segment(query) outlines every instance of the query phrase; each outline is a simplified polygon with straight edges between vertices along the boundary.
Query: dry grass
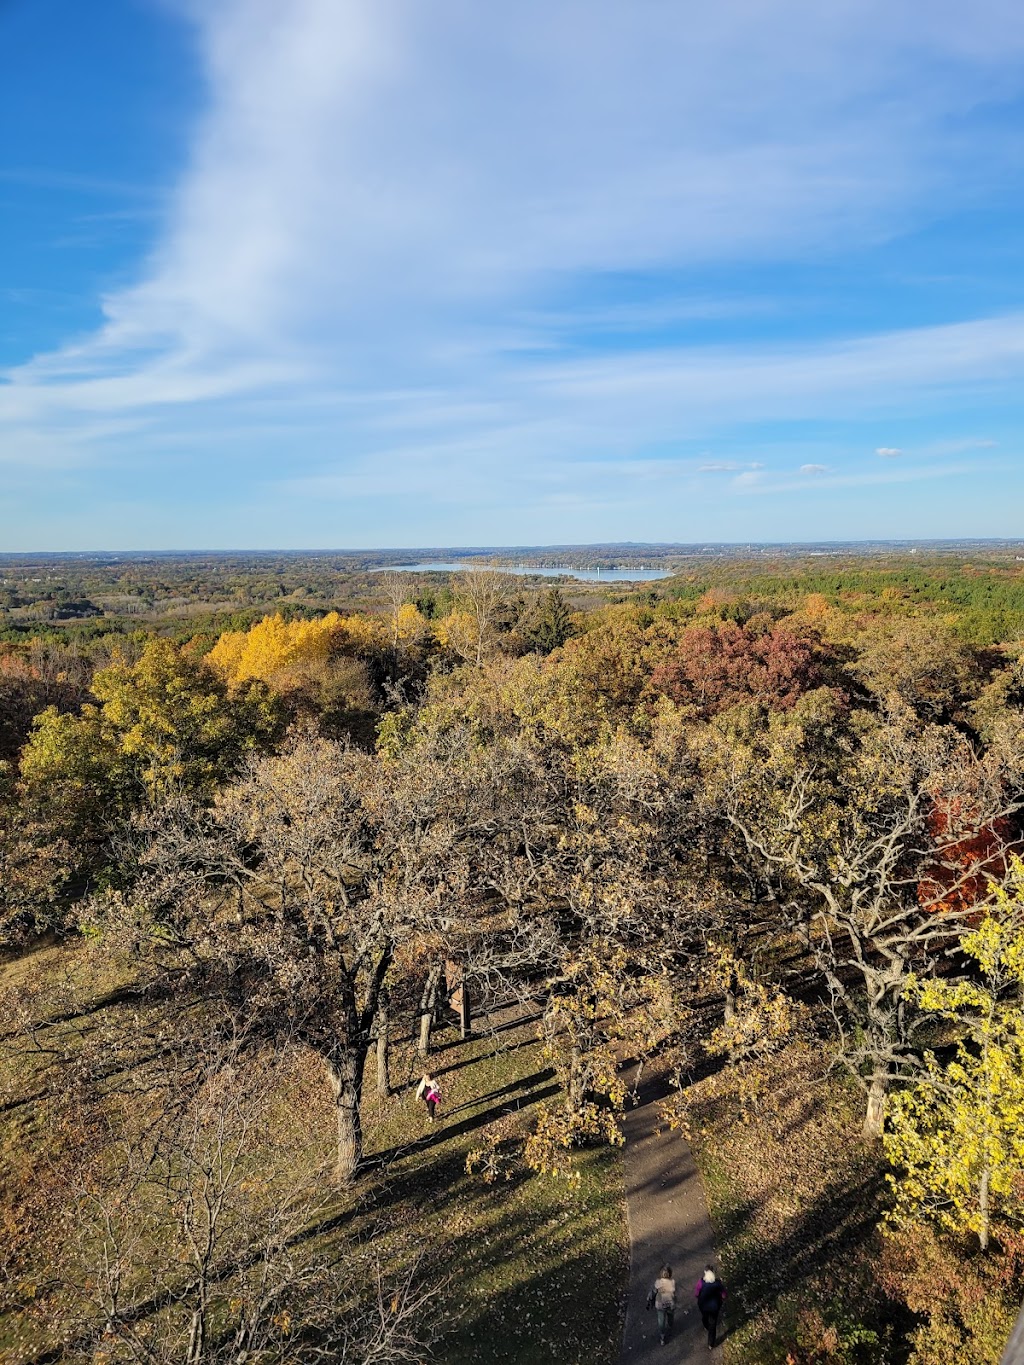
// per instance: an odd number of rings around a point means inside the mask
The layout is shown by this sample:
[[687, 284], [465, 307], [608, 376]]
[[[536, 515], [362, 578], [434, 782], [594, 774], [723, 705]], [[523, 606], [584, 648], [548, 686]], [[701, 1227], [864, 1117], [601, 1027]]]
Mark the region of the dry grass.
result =
[[[322, 1173], [330, 1165], [333, 1117], [329, 1094], [315, 1059], [296, 1053], [279, 1071], [279, 1088], [270, 1110], [276, 1151], [292, 1152], [290, 1178], [319, 1184], [317, 1222], [303, 1234], [307, 1252], [334, 1260], [374, 1252], [397, 1276], [417, 1262], [423, 1279], [446, 1282], [433, 1314], [443, 1328], [433, 1359], [457, 1365], [488, 1361], [609, 1365], [617, 1356], [627, 1255], [619, 1155], [607, 1148], [580, 1153], [578, 1189], [515, 1169], [491, 1185], [466, 1173], [466, 1155], [493, 1129], [514, 1149], [519, 1131], [543, 1105], [558, 1101], [558, 1086], [541, 1057], [534, 1024], [496, 1015], [489, 1030], [463, 1043], [450, 1031], [440, 1032], [432, 1062], [444, 1085], [444, 1113], [434, 1129], [411, 1091], [419, 1069], [409, 1041], [395, 1047], [392, 1073], [397, 1092], [382, 1101], [368, 1078], [365, 1107], [367, 1170], [351, 1190], [331, 1190]], [[7, 1110], [0, 1140], [0, 1188], [6, 1219], [6, 1312], [0, 1314], [0, 1359], [16, 1365], [61, 1340], [61, 1287], [49, 1283], [52, 1247], [68, 1224], [70, 1192], [90, 1162], [103, 1164], [102, 1133], [124, 1100], [124, 1079], [161, 1063], [132, 1059], [132, 1043], [147, 1057], [146, 1037], [159, 1032], [159, 1011], [118, 995], [124, 979], [91, 977], [88, 952], [51, 947], [0, 969], [9, 1019], [34, 1028], [12, 1031], [5, 1044], [0, 1081]], [[73, 1075], [86, 1056], [93, 1076], [98, 1062], [107, 1066], [83, 1110]]]
[[766, 1062], [717, 1072], [691, 1090], [691, 1132], [695, 1155], [704, 1180], [730, 1294], [726, 1356], [730, 1365], [786, 1365], [787, 1360], [881, 1363], [898, 1357], [889, 1341], [897, 1314], [878, 1285], [876, 1272], [885, 1189], [881, 1152], [865, 1145], [860, 1136], [861, 1096], [838, 1073], [828, 1071], [821, 1049], [796, 1042]]

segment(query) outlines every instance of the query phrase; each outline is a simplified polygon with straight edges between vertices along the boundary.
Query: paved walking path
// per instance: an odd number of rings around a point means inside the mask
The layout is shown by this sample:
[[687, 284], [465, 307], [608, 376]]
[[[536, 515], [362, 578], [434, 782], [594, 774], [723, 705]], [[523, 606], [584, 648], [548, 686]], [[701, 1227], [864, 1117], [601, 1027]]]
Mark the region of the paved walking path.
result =
[[[641, 1085], [638, 1104], [625, 1114], [623, 1128], [626, 1140], [624, 1166], [630, 1245], [630, 1280], [620, 1365], [708, 1365], [720, 1365], [723, 1355], [720, 1346], [711, 1352], [695, 1304], [693, 1289], [708, 1261], [717, 1265], [712, 1228], [708, 1216], [703, 1189], [687, 1142], [678, 1131], [655, 1132], [659, 1126], [657, 1101], [667, 1093], [656, 1081]], [[678, 1302], [673, 1335], [666, 1347], [660, 1345], [655, 1311], [646, 1309], [646, 1298], [662, 1263], [670, 1263], [678, 1286]], [[723, 1314], [719, 1330], [728, 1328], [727, 1314]]]

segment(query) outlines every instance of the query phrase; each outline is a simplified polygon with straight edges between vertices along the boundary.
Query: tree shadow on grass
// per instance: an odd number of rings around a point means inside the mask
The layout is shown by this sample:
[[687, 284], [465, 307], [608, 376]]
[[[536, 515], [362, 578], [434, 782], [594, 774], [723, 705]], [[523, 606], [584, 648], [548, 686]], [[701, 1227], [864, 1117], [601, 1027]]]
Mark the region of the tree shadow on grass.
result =
[[[621, 1338], [626, 1264], [623, 1245], [607, 1235], [603, 1224], [582, 1210], [574, 1214], [571, 1199], [560, 1216], [527, 1214], [509, 1207], [501, 1199], [501, 1187], [483, 1186], [468, 1200], [482, 1211], [479, 1240], [470, 1252], [478, 1268], [472, 1278], [487, 1285], [486, 1296], [467, 1297], [454, 1304], [454, 1317], [437, 1358], [449, 1365], [501, 1361], [527, 1365], [592, 1365], [617, 1359]], [[615, 1191], [608, 1197], [617, 1202]], [[487, 1205], [494, 1211], [489, 1219]]]
[[552, 1068], [548, 1067], [520, 1079], [513, 1081], [484, 1095], [466, 1101], [455, 1108], [446, 1111], [446, 1116], [450, 1117], [467, 1110], [496, 1101], [515, 1093], [554, 1079], [555, 1073]]
[[[476, 1039], [489, 1039], [506, 1032], [533, 1023], [539, 1022], [543, 1017], [543, 1011], [520, 1015], [492, 1026], [484, 1024], [477, 1026], [464, 1039], [459, 1035], [439, 1043], [432, 1043], [431, 1053], [440, 1054]], [[445, 1031], [448, 1027], [457, 1028], [457, 1025], [445, 1025]]]
[[365, 1158], [359, 1170], [372, 1170], [389, 1164], [414, 1151], [428, 1150], [447, 1140], [457, 1138], [485, 1126], [501, 1116], [532, 1106], [559, 1093], [561, 1088], [557, 1082], [531, 1091], [530, 1087], [540, 1085], [555, 1074], [549, 1069], [545, 1069], [510, 1084], [481, 1099], [471, 1100], [451, 1113], [455, 1113], [505, 1095], [506, 1102], [483, 1110], [453, 1124], [446, 1122], [443, 1117], [420, 1138], [393, 1146], [371, 1154]]
[[[147, 999], [161, 999], [159, 994], [153, 987], [146, 990], [136, 985], [126, 985], [97, 996], [89, 1001], [77, 1004], [73, 1008], [36, 1020], [34, 1030], [39, 1033], [67, 1024], [87, 1019], [109, 1009]], [[24, 1028], [17, 1027], [0, 1031], [0, 1042], [7, 1042], [24, 1036]]]
[[[855, 1264], [857, 1251], [871, 1238], [879, 1223], [884, 1183], [882, 1170], [866, 1166], [851, 1182], [834, 1181], [799, 1214], [789, 1219], [780, 1234], [766, 1242], [750, 1238], [750, 1227], [763, 1209], [763, 1200], [753, 1200], [720, 1209], [716, 1218], [716, 1231], [723, 1244], [730, 1246], [729, 1269], [730, 1294], [726, 1308], [732, 1333], [762, 1313], [775, 1307], [782, 1296], [806, 1285], [808, 1296], [815, 1295], [815, 1278], [828, 1270], [842, 1270]], [[884, 1322], [866, 1324], [881, 1328], [901, 1312], [899, 1305], [893, 1304], [886, 1309]], [[865, 1322], [876, 1312], [870, 1304], [863, 1304]], [[822, 1302], [826, 1316], [830, 1307], [843, 1307]]]
[[[443, 1208], [451, 1192], [465, 1182], [465, 1150], [456, 1139], [484, 1126], [500, 1115], [533, 1106], [560, 1093], [550, 1068], [545, 1068], [458, 1107], [479, 1109], [457, 1123], [440, 1123], [420, 1140], [370, 1155], [360, 1166], [360, 1177], [348, 1191], [338, 1190], [338, 1203], [288, 1240], [295, 1249], [331, 1239], [340, 1232], [371, 1240], [380, 1221], [401, 1208], [433, 1211], [434, 1205]], [[522, 1245], [529, 1240], [529, 1227], [516, 1228], [515, 1220], [502, 1217], [499, 1223], [501, 1243], [492, 1228], [488, 1243], [488, 1255], [522, 1260]], [[138, 1324], [172, 1306], [180, 1298], [182, 1285], [159, 1290], [131, 1306], [123, 1317], [126, 1323]], [[56, 1365], [92, 1339], [84, 1337], [44, 1349], [27, 1358], [35, 1365]], [[224, 1263], [213, 1272], [213, 1282], [225, 1282], [257, 1262], [259, 1253]], [[481, 1183], [477, 1191], [462, 1191], [461, 1202], [484, 1206], [495, 1201], [497, 1192]], [[511, 1298], [508, 1312], [513, 1318], [530, 1296], [521, 1286]], [[495, 1319], [490, 1308], [481, 1314], [485, 1321], [500, 1321], [503, 1309]], [[590, 1274], [589, 1266], [581, 1261], [581, 1274]], [[429, 1159], [417, 1159], [429, 1151]], [[488, 1330], [484, 1324], [482, 1341]]]
[[490, 1052], [479, 1053], [452, 1063], [448, 1066], [435, 1068], [432, 1073], [437, 1077], [444, 1077], [452, 1074], [467, 1067], [474, 1066], [500, 1055], [508, 1055], [523, 1046], [534, 1046], [538, 1040], [534, 1037], [529, 1037], [521, 1042], [502, 1045]]

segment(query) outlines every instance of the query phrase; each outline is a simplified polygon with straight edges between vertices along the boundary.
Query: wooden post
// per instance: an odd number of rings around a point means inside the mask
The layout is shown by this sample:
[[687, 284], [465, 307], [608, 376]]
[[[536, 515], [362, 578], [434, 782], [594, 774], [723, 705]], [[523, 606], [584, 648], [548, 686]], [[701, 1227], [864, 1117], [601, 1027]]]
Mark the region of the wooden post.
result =
[[464, 964], [450, 960], [444, 965], [449, 998], [452, 1008], [459, 1018], [460, 1038], [465, 1039], [471, 1035], [472, 1023], [472, 1001], [471, 992], [465, 977]]

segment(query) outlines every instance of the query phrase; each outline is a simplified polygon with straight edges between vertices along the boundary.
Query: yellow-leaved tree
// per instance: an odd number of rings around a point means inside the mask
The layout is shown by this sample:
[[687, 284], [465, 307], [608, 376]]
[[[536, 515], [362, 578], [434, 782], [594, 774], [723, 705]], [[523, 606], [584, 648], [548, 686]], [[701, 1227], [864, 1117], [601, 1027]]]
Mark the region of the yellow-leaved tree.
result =
[[392, 639], [393, 645], [406, 647], [423, 646], [430, 636], [430, 624], [413, 602], [403, 602], [393, 614], [391, 622]]
[[[246, 632], [223, 633], [207, 656], [207, 661], [226, 682], [232, 695], [261, 682], [283, 699], [292, 719], [313, 716], [326, 734], [357, 736], [364, 742], [371, 737], [375, 722], [376, 680], [386, 673], [383, 657], [387, 647], [381, 617], [364, 615], [343, 616], [332, 612], [312, 620], [285, 621], [281, 614], [266, 617]], [[419, 614], [413, 605], [399, 623], [402, 631], [411, 634], [417, 631]]]
[[321, 618], [286, 622], [280, 614], [266, 617], [246, 632], [225, 632], [207, 656], [208, 662], [216, 668], [234, 685], [256, 678], [269, 683], [279, 682], [283, 674], [307, 666], [325, 662], [346, 636], [345, 623], [338, 613], [333, 612]]
[[483, 645], [475, 617], [467, 611], [455, 610], [436, 623], [435, 631], [441, 647], [466, 662], [473, 663], [482, 658], [483, 652]]
[[513, 579], [507, 574], [481, 567], [468, 568], [458, 583], [457, 607], [436, 624], [435, 631], [442, 648], [453, 653], [467, 663], [480, 667], [496, 646], [500, 633], [500, 621], [509, 598]]
[[1015, 856], [1006, 884], [996, 889], [994, 909], [961, 940], [962, 951], [978, 965], [976, 980], [913, 982], [911, 989], [920, 1007], [966, 1027], [954, 1060], [944, 1067], [933, 1054], [926, 1054], [924, 1074], [916, 1085], [893, 1099], [885, 1153], [896, 1170], [889, 1178], [897, 1198], [891, 1217], [897, 1222], [923, 1216], [950, 1230], [975, 1232], [983, 1250], [988, 1248], [995, 1218], [1017, 1228], [1024, 1224], [1024, 1010], [1024, 862]]
[[132, 662], [120, 656], [94, 676], [92, 690], [97, 702], [85, 704], [76, 715], [48, 707], [34, 719], [32, 732], [21, 755], [19, 793], [21, 807], [39, 845], [50, 850], [47, 860], [56, 865], [69, 893], [78, 894], [112, 862], [111, 837], [124, 819], [140, 806], [191, 795], [205, 801], [241, 766], [246, 757], [274, 744], [281, 728], [280, 711], [266, 687], [255, 680], [231, 691], [215, 669], [167, 639], [149, 639], [140, 657]]
[[254, 684], [230, 696], [219, 674], [188, 651], [163, 638], [150, 639], [135, 663], [119, 657], [93, 677], [92, 691], [99, 705], [85, 704], [78, 714], [61, 714], [53, 706], [38, 714], [21, 758], [21, 783], [26, 796], [73, 810], [86, 800], [102, 806], [107, 815], [116, 804], [132, 805], [141, 791], [153, 799], [181, 789], [209, 796], [246, 753], [266, 746], [276, 734], [280, 720], [264, 689]]

